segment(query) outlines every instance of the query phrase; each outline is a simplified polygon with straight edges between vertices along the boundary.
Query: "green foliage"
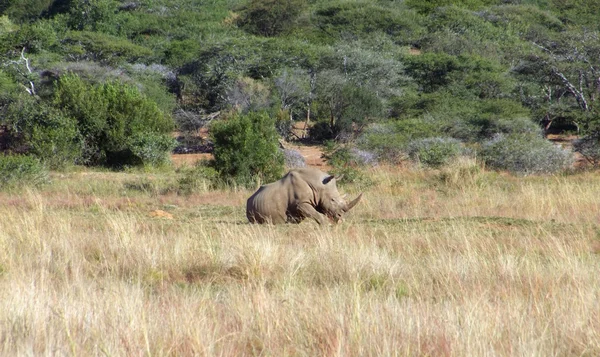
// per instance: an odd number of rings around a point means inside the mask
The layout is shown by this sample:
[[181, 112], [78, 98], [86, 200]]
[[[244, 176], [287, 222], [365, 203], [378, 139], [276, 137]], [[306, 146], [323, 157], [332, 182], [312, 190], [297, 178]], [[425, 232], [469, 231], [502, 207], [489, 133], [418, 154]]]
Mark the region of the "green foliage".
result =
[[456, 104], [461, 104], [466, 107], [461, 108], [454, 106], [446, 113], [440, 111], [430, 114], [435, 116], [447, 133], [453, 137], [468, 142], [476, 142], [488, 139], [498, 133], [539, 133], [539, 127], [527, 117], [528, 113], [526, 109], [513, 101], [505, 100], [484, 100], [486, 101], [468, 102], [464, 102], [460, 101]]
[[3, 15], [1, 16], [0, 17], [0, 34], [8, 33], [17, 29], [17, 26], [12, 23], [8, 16], [4, 15]]
[[239, 114], [227, 119], [216, 122], [210, 128], [211, 137], [214, 143], [214, 166], [221, 178], [245, 185], [251, 185], [254, 179], [258, 179], [262, 182], [270, 182], [279, 179], [282, 173], [284, 166], [283, 156], [278, 146], [278, 137], [273, 120], [266, 113], [252, 112], [247, 114]]
[[525, 175], [530, 174], [545, 174], [558, 173], [563, 171], [570, 167], [573, 161], [573, 156], [571, 151], [555, 145], [549, 141], [545, 140], [542, 136], [533, 134], [525, 135], [505, 135], [499, 134], [494, 138], [484, 143], [478, 155], [481, 160], [490, 168], [502, 170], [507, 170], [511, 172]]
[[177, 143], [173, 138], [163, 133], [145, 132], [136, 132], [129, 140], [128, 145], [134, 157], [139, 158], [144, 165], [155, 166], [161, 166], [170, 163], [170, 154], [175, 147]]
[[196, 56], [201, 50], [201, 44], [195, 40], [187, 39], [185, 40], [176, 40], [172, 41], [165, 46], [166, 47], [164, 51], [165, 55], [165, 62], [170, 65], [177, 68], [184, 66], [184, 64], [193, 62]]
[[77, 118], [79, 131], [82, 136], [84, 144], [82, 159], [84, 163], [95, 165], [113, 165], [117, 166], [141, 164], [155, 165], [161, 163], [166, 152], [170, 151], [173, 145], [169, 135], [173, 127], [172, 119], [161, 111], [156, 104], [145, 97], [136, 88], [116, 82], [110, 82], [92, 85], [85, 82], [75, 75], [64, 75], [58, 82], [53, 103], [64, 110], [70, 117]]
[[600, 15], [600, 0], [550, 0], [550, 7], [554, 12], [559, 13], [564, 22], [589, 26], [598, 30], [598, 18]]
[[455, 56], [444, 53], [427, 53], [419, 56], [410, 56], [405, 59], [407, 74], [413, 77], [424, 93], [431, 93], [447, 87], [455, 91], [462, 90], [466, 93], [456, 93], [464, 96], [472, 95], [481, 98], [497, 98], [505, 96], [513, 90], [514, 84], [502, 66], [496, 62], [476, 55], [463, 55]]
[[5, 33], [0, 32], [0, 50], [12, 60], [18, 60], [21, 49], [26, 48], [26, 55], [42, 53], [47, 50], [56, 50], [59, 46], [59, 39], [53, 23], [46, 21], [39, 21], [29, 24], [24, 24]]
[[13, 103], [9, 108], [6, 120], [11, 132], [15, 137], [8, 147], [14, 151], [25, 151], [34, 156], [41, 159], [49, 168], [58, 169], [74, 164], [82, 155], [82, 144], [77, 125], [77, 121], [56, 108], [29, 96]]
[[326, 146], [324, 155], [328, 162], [332, 167], [330, 173], [339, 176], [343, 175], [343, 179], [339, 182], [357, 184], [363, 188], [372, 185], [373, 181], [360, 169], [365, 163], [359, 158], [356, 155], [352, 148], [346, 145], [338, 145], [333, 142], [329, 141]]
[[485, 19], [495, 26], [519, 35], [526, 39], [539, 40], [538, 35], [542, 35], [542, 32], [561, 31], [565, 29], [564, 23], [552, 13], [537, 6], [529, 5], [502, 5], [488, 8], [483, 15]]
[[369, 151], [375, 152], [380, 159], [392, 163], [397, 163], [404, 158], [407, 146], [413, 140], [441, 135], [440, 127], [430, 120], [420, 119], [406, 119], [393, 122], [379, 123], [371, 125], [360, 137], [358, 141], [359, 147]]
[[461, 69], [461, 63], [457, 57], [442, 53], [426, 53], [419, 56], [406, 57], [406, 72], [416, 80], [419, 84], [424, 92], [432, 92], [444, 86], [448, 85], [451, 81], [450, 75], [453, 71], [457, 71]]
[[290, 29], [307, 4], [306, 0], [251, 0], [242, 11], [238, 23], [240, 27], [253, 34], [271, 37], [277, 35]]
[[10, 78], [6, 72], [0, 70], [0, 108], [9, 103], [16, 97], [19, 89], [17, 84]]
[[439, 167], [449, 163], [463, 153], [465, 153], [461, 142], [453, 138], [433, 137], [429, 138], [415, 140], [409, 143], [407, 149], [408, 155], [412, 160], [421, 164], [427, 167]]
[[499, 0], [430, 0], [406, 0], [406, 4], [411, 7], [418, 11], [419, 13], [428, 14], [440, 7], [454, 6], [467, 8], [470, 9], [479, 9], [485, 6], [501, 4], [503, 2]]
[[38, 186], [48, 182], [48, 174], [40, 160], [32, 156], [16, 155], [0, 155], [0, 189], [8, 189], [16, 187], [31, 186]]
[[315, 11], [314, 18], [315, 25], [324, 32], [330, 35], [335, 35], [341, 38], [350, 34], [358, 37], [374, 33], [382, 33], [393, 37], [405, 45], [410, 44], [425, 33], [421, 18], [412, 11], [406, 8], [380, 4], [370, 1], [358, 1], [354, 2], [340, 1], [326, 1]]
[[152, 55], [152, 51], [144, 47], [136, 45], [126, 39], [121, 38], [97, 32], [83, 31], [69, 31], [63, 40], [64, 47], [63, 51], [71, 58], [80, 61], [84, 60], [91, 61], [96, 61], [105, 64], [114, 65], [123, 61], [132, 62], [148, 57]]
[[181, 194], [188, 195], [197, 192], [205, 192], [217, 188], [221, 185], [221, 180], [219, 174], [215, 168], [211, 166], [211, 163], [207, 161], [200, 161], [190, 168], [184, 168], [180, 170], [181, 176], [178, 181], [177, 187], [178, 187], [177, 191]]
[[354, 135], [355, 131], [360, 131], [371, 122], [382, 115], [383, 107], [381, 100], [371, 91], [347, 80], [339, 73], [334, 71], [320, 74], [322, 77], [317, 86], [317, 94], [315, 115], [323, 122], [328, 122], [329, 128], [322, 124], [313, 126], [311, 130], [311, 138], [317, 140], [321, 138], [328, 138], [327, 131], [331, 132], [331, 137], [339, 139], [345, 139]]
[[67, 25], [72, 29], [80, 31], [98, 31], [102, 32], [109, 31], [111, 18], [114, 18], [117, 11], [118, 2], [114, 0], [87, 0], [85, 1], [71, 1], [69, 8], [69, 15]]
[[[408, 142], [429, 137], [453, 137], [469, 145], [488, 140], [497, 133], [527, 135], [537, 131], [535, 122], [552, 121], [552, 129], [575, 126], [583, 134], [592, 134], [598, 129], [597, 72], [600, 55], [598, 0], [458, 0], [354, 1], [270, 0], [224, 1], [160, 0], [127, 1], [113, 0], [6, 0], [0, 3], [0, 114], [5, 118], [9, 105], [18, 109], [24, 87], [33, 82], [48, 118], [35, 128], [28, 126], [27, 148], [38, 153], [64, 150], [53, 144], [61, 135], [56, 126], [67, 130], [69, 120], [75, 120], [82, 151], [78, 161], [90, 164], [161, 162], [170, 145], [164, 130], [151, 130], [139, 135], [125, 123], [140, 121], [111, 90], [101, 91], [102, 83], [115, 79], [144, 93], [145, 102], [154, 102], [161, 113], [171, 113], [177, 108], [198, 123], [209, 114], [236, 108], [245, 113], [259, 110], [280, 114], [277, 126], [283, 135], [289, 135], [290, 119], [299, 120], [311, 117], [311, 139], [347, 142], [358, 138], [362, 148], [393, 162], [405, 156]], [[71, 71], [98, 85], [69, 83], [76, 89], [54, 95], [53, 79]], [[19, 57], [24, 48], [31, 72]], [[24, 111], [29, 118], [39, 116], [31, 111]]]
[[3, 0], [0, 4], [0, 14], [8, 15], [12, 20], [19, 23], [33, 20], [40, 17], [40, 15], [50, 7], [55, 0]]

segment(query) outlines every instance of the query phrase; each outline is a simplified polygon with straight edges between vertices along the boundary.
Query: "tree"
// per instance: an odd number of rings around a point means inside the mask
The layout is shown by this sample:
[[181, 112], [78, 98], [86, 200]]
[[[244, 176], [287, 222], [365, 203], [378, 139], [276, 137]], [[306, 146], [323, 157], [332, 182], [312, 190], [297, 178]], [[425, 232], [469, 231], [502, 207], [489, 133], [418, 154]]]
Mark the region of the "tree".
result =
[[521, 78], [537, 84], [539, 92], [527, 93], [523, 92], [523, 101], [536, 110], [546, 129], [556, 125], [572, 124], [584, 132], [591, 132], [600, 130], [600, 123], [597, 119], [600, 108], [598, 103], [600, 90], [600, 37], [598, 31], [587, 31], [583, 30], [579, 32], [570, 32], [550, 40], [546, 43], [532, 43], [539, 51], [526, 57], [514, 68], [514, 72]]
[[293, 26], [295, 21], [307, 4], [306, 0], [251, 0], [246, 8], [242, 10], [238, 23], [243, 28], [249, 32], [258, 35], [269, 37], [276, 36], [289, 29]]
[[[371, 120], [381, 115], [383, 108], [381, 101], [374, 93], [354, 82], [346, 80], [343, 75], [335, 71], [326, 71], [321, 74], [321, 78], [317, 84], [317, 97], [316, 99], [319, 110], [317, 114], [321, 119], [327, 118], [330, 133], [332, 137], [340, 138], [351, 136], [355, 130], [360, 132]], [[316, 130], [323, 130], [322, 125], [314, 129]], [[314, 139], [327, 139], [327, 136], [318, 135], [323, 137]], [[316, 134], [316, 131], [311, 132]]]

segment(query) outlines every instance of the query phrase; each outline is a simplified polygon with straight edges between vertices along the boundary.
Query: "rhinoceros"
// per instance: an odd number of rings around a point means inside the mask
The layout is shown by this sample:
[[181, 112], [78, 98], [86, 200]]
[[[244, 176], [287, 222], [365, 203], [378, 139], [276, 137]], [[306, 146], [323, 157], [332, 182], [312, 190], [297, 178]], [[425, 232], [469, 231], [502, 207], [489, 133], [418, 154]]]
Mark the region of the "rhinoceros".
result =
[[336, 223], [342, 219], [342, 215], [354, 207], [361, 199], [362, 193], [348, 204], [339, 193], [336, 186], [336, 177], [315, 168], [298, 168], [290, 171], [279, 180], [275, 182], [261, 186], [247, 201], [246, 214], [250, 223], [269, 223], [273, 224], [290, 223], [299, 223], [306, 218], [311, 218], [321, 225], [327, 223], [327, 218]]

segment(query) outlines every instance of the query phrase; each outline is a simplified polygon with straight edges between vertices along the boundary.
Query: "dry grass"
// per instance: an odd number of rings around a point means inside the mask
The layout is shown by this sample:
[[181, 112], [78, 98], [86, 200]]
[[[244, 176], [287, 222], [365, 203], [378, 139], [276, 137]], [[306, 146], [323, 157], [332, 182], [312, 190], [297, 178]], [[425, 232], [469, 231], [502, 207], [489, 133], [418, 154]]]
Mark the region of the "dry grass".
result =
[[[600, 355], [600, 236], [599, 215], [600, 179], [592, 173], [571, 176], [518, 178], [482, 171], [471, 164], [434, 172], [380, 169], [369, 173], [375, 182], [344, 224], [321, 228], [312, 222], [278, 227], [246, 225], [243, 205], [249, 191], [202, 192], [187, 197], [130, 183], [171, 182], [170, 174], [139, 175], [119, 173], [73, 173], [55, 177], [55, 183], [40, 190], [0, 193], [0, 355], [178, 355], [353, 356], [366, 355], [497, 356]], [[174, 220], [151, 217], [150, 212], [159, 209], [171, 213]], [[358, 188], [344, 187], [352, 195]]]

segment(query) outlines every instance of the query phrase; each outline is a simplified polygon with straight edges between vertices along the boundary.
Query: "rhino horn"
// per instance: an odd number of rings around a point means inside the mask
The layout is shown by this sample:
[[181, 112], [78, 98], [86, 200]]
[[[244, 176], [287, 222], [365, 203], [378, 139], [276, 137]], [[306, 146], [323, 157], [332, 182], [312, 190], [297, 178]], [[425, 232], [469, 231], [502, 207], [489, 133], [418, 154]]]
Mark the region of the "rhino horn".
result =
[[353, 200], [354, 201], [349, 202], [344, 210], [344, 212], [348, 212], [350, 210], [361, 200], [363, 193], [362, 193], [357, 197]]

